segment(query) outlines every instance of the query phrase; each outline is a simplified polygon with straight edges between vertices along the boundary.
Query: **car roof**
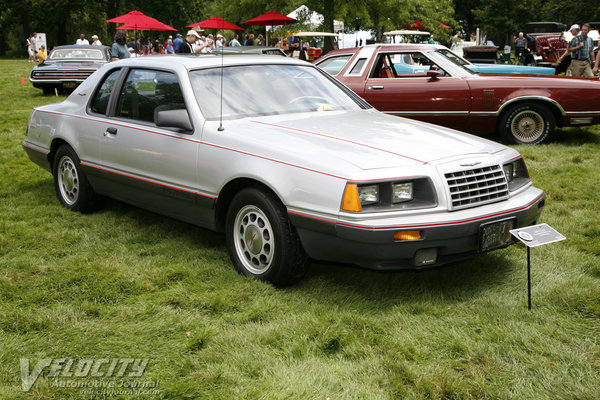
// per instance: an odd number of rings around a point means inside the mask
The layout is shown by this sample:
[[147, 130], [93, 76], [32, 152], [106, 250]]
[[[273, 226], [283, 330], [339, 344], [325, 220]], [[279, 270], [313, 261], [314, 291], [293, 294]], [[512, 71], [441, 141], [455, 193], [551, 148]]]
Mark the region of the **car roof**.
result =
[[170, 69], [174, 68], [182, 68], [189, 69], [212, 67], [239, 65], [273, 64], [310, 65], [309, 63], [291, 58], [282, 57], [278, 55], [246, 54], [227, 54], [223, 57], [219, 54], [202, 54], [200, 55], [161, 55], [129, 58], [111, 62], [111, 66], [115, 65], [125, 65], [135, 67], [154, 67]]
[[52, 50], [67, 49], [105, 49], [110, 48], [110, 46], [100, 45], [61, 45], [57, 46], [53, 46]]
[[445, 46], [436, 44], [412, 43], [389, 44], [381, 43], [377, 43], [375, 44], [371, 44], [359, 47], [342, 49], [338, 50], [334, 50], [327, 53], [324, 57], [327, 57], [331, 55], [353, 54], [360, 50], [364, 48], [381, 48], [385, 50], [392, 51], [397, 50], [401, 51], [414, 50], [423, 51], [441, 49], [448, 49]]

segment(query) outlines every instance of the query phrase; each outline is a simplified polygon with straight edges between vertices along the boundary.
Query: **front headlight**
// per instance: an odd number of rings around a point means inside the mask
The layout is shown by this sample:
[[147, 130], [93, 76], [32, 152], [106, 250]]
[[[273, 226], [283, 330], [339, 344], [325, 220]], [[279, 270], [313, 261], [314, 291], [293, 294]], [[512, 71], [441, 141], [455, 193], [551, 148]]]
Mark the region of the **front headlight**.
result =
[[375, 204], [379, 202], [379, 185], [369, 185], [367, 186], [359, 186], [358, 189], [359, 199], [360, 203], [363, 207], [367, 205]]
[[513, 191], [517, 189], [530, 182], [530, 179], [524, 160], [521, 158], [510, 162], [503, 165], [503, 169], [510, 191]]
[[399, 183], [393, 184], [392, 189], [392, 203], [399, 203], [409, 201], [413, 199], [413, 185], [410, 181], [409, 183]]
[[348, 182], [345, 189], [342, 201], [341, 210], [352, 212], [372, 212], [402, 210], [435, 207], [437, 204], [437, 197], [432, 183], [429, 178], [424, 177], [420, 178], [414, 178], [409, 181], [392, 181], [360, 183], [354, 183]]

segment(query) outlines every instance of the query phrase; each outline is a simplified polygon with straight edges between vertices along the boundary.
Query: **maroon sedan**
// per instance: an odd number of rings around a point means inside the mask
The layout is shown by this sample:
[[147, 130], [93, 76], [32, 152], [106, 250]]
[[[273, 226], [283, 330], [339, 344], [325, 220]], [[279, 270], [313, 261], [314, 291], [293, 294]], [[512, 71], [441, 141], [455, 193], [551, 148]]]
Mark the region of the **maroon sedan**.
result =
[[497, 131], [505, 141], [522, 144], [538, 144], [548, 140], [556, 127], [593, 125], [600, 123], [600, 83], [597, 79], [548, 76], [476, 74], [464, 67], [462, 59], [443, 46], [422, 44], [389, 45], [377, 44], [357, 48], [332, 51], [319, 60], [316, 64], [342, 82], [377, 109], [386, 113], [421, 120], [469, 132], [489, 135]]

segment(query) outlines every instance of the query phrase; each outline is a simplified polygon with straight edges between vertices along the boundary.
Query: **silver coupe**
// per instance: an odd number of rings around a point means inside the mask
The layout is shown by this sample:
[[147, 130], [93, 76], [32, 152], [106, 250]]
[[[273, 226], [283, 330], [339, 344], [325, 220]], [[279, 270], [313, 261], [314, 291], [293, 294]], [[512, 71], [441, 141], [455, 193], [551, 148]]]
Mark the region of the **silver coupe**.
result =
[[227, 246], [235, 268], [243, 274], [281, 286], [291, 284], [305, 273], [310, 259], [348, 263], [383, 270], [437, 266], [512, 244], [510, 229], [535, 224], [544, 206], [545, 192], [533, 186], [522, 156], [513, 148], [446, 128], [380, 113], [326, 73], [302, 61], [275, 56], [210, 56], [200, 57], [172, 56], [135, 58], [106, 64], [80, 85], [65, 101], [33, 109], [23, 146], [32, 161], [53, 173], [57, 197], [67, 209], [84, 212], [94, 210], [98, 196], [106, 196], [225, 234]]

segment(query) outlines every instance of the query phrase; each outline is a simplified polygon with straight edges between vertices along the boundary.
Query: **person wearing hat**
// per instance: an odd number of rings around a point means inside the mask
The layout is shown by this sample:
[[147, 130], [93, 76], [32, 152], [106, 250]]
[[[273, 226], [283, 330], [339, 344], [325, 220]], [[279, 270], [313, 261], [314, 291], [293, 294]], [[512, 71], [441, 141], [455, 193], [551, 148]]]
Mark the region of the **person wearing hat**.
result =
[[578, 24], [573, 24], [569, 30], [573, 36], [573, 38], [569, 44], [566, 52], [559, 58], [558, 63], [562, 62], [569, 54], [571, 57], [571, 62], [567, 71], [567, 75], [579, 77], [593, 77], [592, 69], [590, 63], [594, 61], [593, 48], [593, 40], [587, 35], [590, 27], [589, 24], [584, 24], [580, 32], [580, 28]]
[[92, 43], [90, 44], [94, 45], [101, 46], [102, 44], [97, 35], [94, 34], [92, 37]]
[[223, 35], [219, 34], [217, 34], [215, 43], [215, 47], [218, 48], [224, 47], [224, 39]]
[[45, 49], [45, 45], [41, 45], [39, 52], [37, 54], [38, 61], [41, 65], [47, 58], [47, 54]]
[[179, 53], [180, 46], [183, 44], [182, 34], [178, 33], [177, 32], [176, 37], [173, 41], [173, 46], [175, 53]]
[[189, 30], [187, 33], [186, 38], [180, 46], [179, 49], [178, 53], [183, 54], [187, 54], [199, 52], [199, 48], [194, 49], [193, 43], [194, 44], [199, 38], [200, 40], [200, 35], [194, 30]]

